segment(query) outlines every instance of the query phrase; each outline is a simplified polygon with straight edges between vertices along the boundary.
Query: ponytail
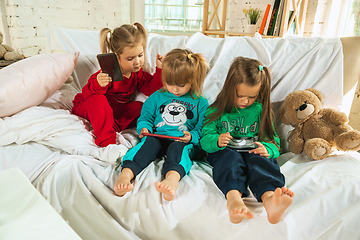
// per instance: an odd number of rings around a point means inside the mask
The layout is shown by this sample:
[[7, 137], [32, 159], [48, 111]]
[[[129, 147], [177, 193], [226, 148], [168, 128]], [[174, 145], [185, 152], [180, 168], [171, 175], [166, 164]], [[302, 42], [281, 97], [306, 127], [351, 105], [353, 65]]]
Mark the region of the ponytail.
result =
[[100, 32], [100, 42], [101, 52], [104, 53], [108, 53], [110, 50], [110, 44], [108, 36], [108, 34], [112, 31], [108, 28], [103, 28]]
[[195, 54], [191, 51], [187, 49], [176, 48], [167, 53], [162, 62], [162, 79], [164, 87], [166, 84], [173, 85], [191, 84], [190, 93], [192, 98], [198, 98], [203, 96], [202, 91], [203, 83], [209, 66], [205, 58], [200, 54]]

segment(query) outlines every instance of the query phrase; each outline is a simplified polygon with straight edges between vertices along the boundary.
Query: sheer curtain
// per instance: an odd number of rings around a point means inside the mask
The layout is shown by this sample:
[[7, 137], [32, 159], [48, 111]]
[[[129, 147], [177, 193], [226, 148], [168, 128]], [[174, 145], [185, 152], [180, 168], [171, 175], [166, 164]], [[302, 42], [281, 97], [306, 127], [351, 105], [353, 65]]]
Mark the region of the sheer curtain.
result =
[[321, 1], [319, 0], [318, 3], [317, 10], [315, 15], [312, 36], [331, 37], [338, 37], [353, 36], [355, 23], [358, 17], [358, 13], [354, 14], [353, 4], [360, 1], [360, 0], [331, 0]]

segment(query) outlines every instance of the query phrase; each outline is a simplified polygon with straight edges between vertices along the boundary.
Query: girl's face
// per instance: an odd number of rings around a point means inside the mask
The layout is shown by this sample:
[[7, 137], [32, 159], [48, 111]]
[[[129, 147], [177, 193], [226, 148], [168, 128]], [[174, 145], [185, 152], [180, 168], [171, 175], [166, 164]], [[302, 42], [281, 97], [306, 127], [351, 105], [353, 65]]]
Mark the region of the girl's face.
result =
[[234, 101], [235, 105], [235, 107], [243, 109], [253, 104], [257, 98], [258, 97], [261, 86], [260, 82], [259, 84], [254, 86], [250, 86], [245, 84], [238, 84], [236, 87], [236, 93]]
[[170, 85], [166, 83], [165, 84], [165, 89], [176, 96], [182, 96], [189, 92], [190, 88], [191, 88], [191, 84], [189, 83], [184, 84], [179, 86], [180, 85]]
[[118, 55], [118, 59], [122, 72], [123, 75], [128, 78], [130, 77], [132, 72], [138, 72], [142, 67], [144, 63], [144, 50], [142, 44], [138, 44], [133, 47], [125, 47], [122, 54]]

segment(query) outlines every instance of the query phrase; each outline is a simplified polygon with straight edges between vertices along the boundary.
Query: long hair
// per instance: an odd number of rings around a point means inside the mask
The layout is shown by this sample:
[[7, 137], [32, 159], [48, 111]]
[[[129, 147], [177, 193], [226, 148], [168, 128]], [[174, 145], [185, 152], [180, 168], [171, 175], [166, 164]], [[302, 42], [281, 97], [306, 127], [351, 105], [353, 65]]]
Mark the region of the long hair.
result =
[[231, 65], [222, 89], [218, 95], [215, 101], [209, 108], [216, 108], [216, 111], [206, 117], [205, 121], [205, 125], [220, 118], [225, 113], [231, 113], [233, 108], [235, 105], [236, 89], [238, 84], [245, 84], [249, 86], [255, 86], [261, 83], [259, 94], [256, 101], [262, 104], [262, 112], [258, 135], [259, 135], [259, 140], [266, 140], [275, 143], [274, 135], [275, 117], [271, 105], [270, 97], [271, 89], [271, 81], [270, 72], [267, 67], [259, 68], [262, 64], [259, 60], [242, 57], [236, 57]]
[[187, 83], [191, 84], [190, 93], [192, 98], [198, 98], [203, 95], [202, 93], [203, 85], [206, 74], [209, 67], [208, 63], [204, 57], [200, 54], [196, 54], [191, 51], [187, 49], [182, 49], [176, 48], [168, 52], [164, 58], [162, 62], [162, 71], [161, 78], [162, 76], [163, 85], [167, 84], [172, 85], [182, 85]]
[[133, 47], [140, 43], [143, 46], [144, 52], [146, 48], [146, 39], [147, 37], [145, 28], [141, 24], [137, 22], [133, 24], [125, 24], [112, 30], [108, 28], [103, 28], [100, 32], [100, 44], [102, 53], [114, 52], [119, 55], [123, 53], [123, 49], [126, 47]]

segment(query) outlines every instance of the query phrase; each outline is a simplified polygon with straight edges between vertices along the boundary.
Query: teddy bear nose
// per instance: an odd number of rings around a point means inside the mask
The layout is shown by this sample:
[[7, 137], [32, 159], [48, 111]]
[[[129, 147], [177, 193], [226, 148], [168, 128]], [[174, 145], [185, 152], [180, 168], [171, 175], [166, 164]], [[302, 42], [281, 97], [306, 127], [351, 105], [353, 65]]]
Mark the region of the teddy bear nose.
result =
[[302, 105], [299, 107], [299, 110], [302, 111], [306, 109], [307, 105], [306, 103]]

